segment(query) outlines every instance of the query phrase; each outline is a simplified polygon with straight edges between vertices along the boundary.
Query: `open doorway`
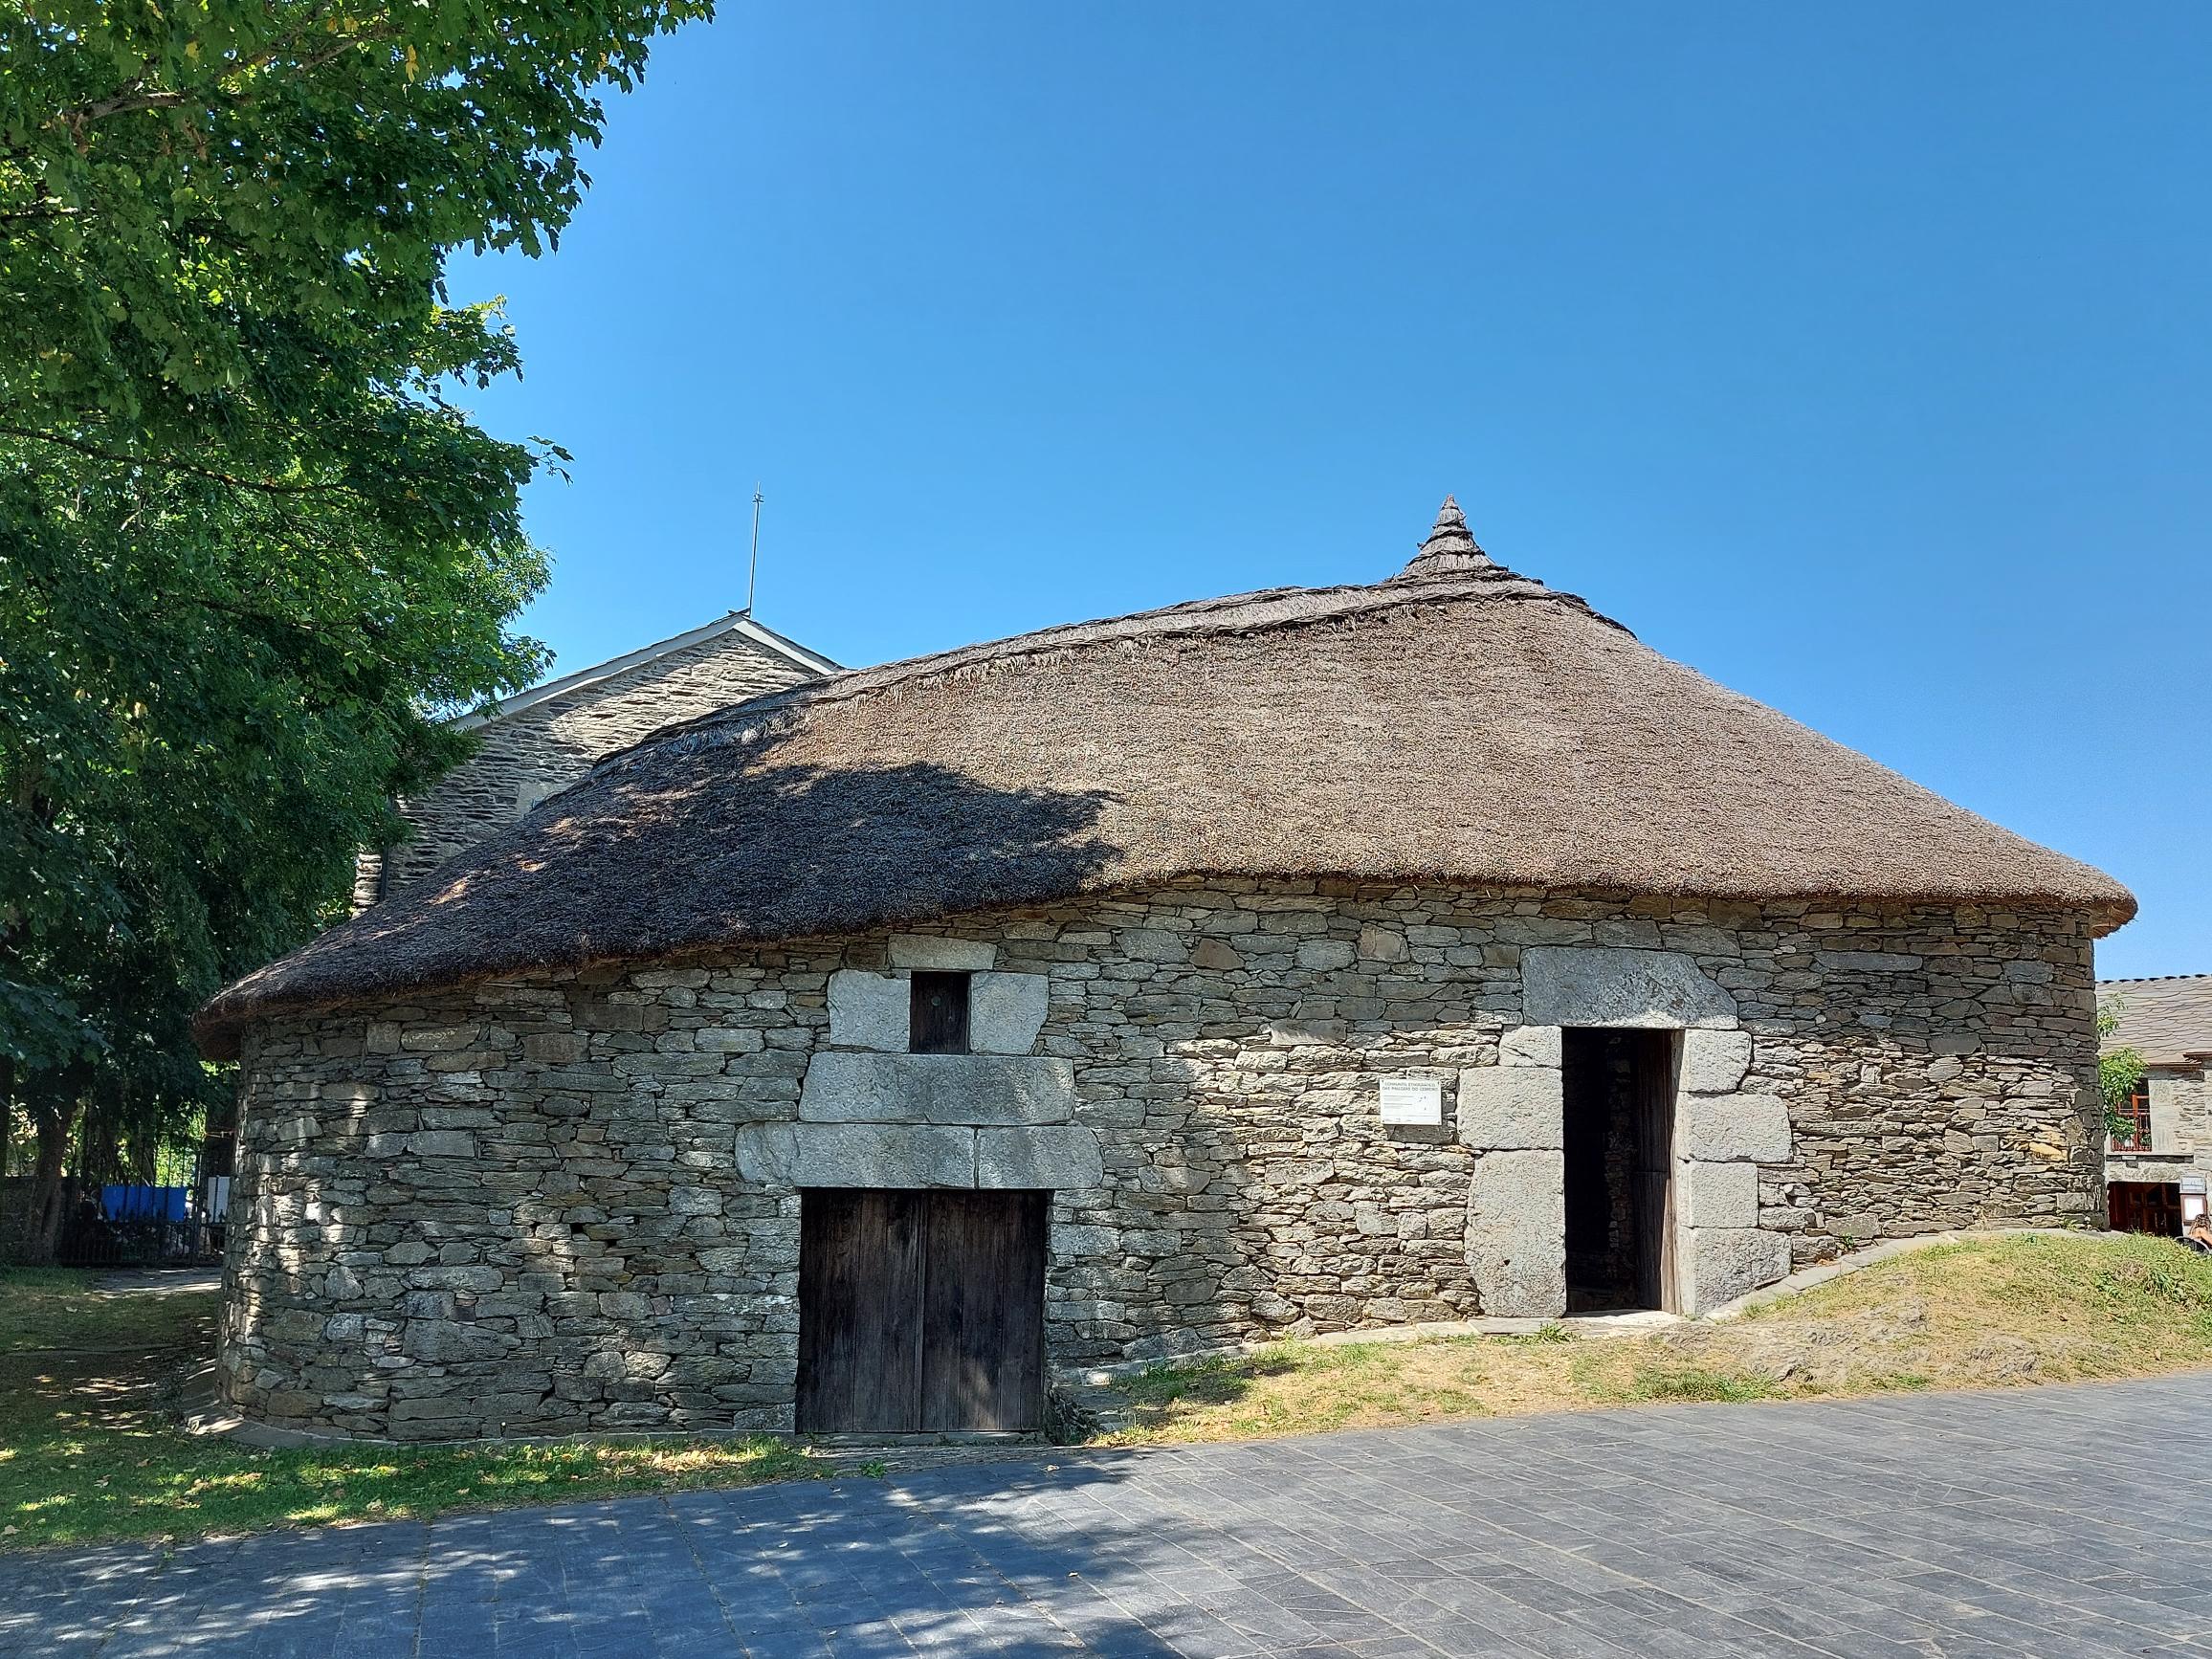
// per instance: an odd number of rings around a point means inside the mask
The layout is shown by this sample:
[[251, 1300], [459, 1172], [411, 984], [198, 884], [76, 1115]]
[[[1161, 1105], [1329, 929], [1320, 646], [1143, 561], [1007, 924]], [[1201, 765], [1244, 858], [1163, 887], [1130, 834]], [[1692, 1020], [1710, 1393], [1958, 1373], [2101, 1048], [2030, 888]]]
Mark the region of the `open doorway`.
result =
[[1677, 1034], [1668, 1030], [1569, 1028], [1562, 1033], [1566, 1302], [1570, 1313], [1645, 1309], [1677, 1311], [1673, 1253], [1673, 1108]]
[[2112, 1181], [2107, 1187], [2110, 1230], [2179, 1236], [2182, 1233], [2182, 1197], [2179, 1183]]

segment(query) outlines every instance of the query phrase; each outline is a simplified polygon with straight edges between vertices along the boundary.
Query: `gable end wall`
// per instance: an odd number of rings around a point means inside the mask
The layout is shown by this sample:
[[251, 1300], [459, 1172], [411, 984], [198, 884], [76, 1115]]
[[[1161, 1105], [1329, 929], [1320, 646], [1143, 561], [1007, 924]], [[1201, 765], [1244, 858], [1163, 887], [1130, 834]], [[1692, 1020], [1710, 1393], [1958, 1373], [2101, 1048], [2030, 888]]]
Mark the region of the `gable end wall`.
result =
[[733, 630], [481, 725], [477, 753], [399, 809], [415, 832], [409, 842], [363, 857], [357, 869], [356, 910], [424, 877], [453, 856], [520, 818], [527, 806], [583, 779], [596, 762], [669, 725], [813, 677], [785, 657]]

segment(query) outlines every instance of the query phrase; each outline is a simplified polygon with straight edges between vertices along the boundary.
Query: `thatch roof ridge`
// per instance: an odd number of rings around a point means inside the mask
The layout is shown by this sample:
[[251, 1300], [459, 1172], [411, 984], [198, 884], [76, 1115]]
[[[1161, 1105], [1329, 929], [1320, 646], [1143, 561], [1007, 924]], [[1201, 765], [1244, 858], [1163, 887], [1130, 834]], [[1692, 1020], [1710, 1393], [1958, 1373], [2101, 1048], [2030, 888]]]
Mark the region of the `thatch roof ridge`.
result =
[[1496, 565], [1475, 541], [1453, 496], [1447, 496], [1430, 532], [1398, 580], [1494, 569]]
[[594, 771], [619, 766], [641, 752], [678, 739], [763, 726], [785, 715], [858, 697], [899, 694], [979, 675], [1007, 672], [1059, 660], [1071, 653], [1227, 636], [1241, 637], [1344, 623], [1376, 614], [1463, 600], [1555, 602], [1568, 607], [1634, 639], [1633, 630], [1592, 608], [1586, 600], [1496, 566], [1485, 558], [1483, 574], [1456, 568], [1435, 573], [1419, 569], [1423, 554], [1405, 571], [1380, 585], [1281, 587], [1179, 603], [1123, 615], [1064, 624], [870, 667], [850, 669], [769, 692], [658, 729], [600, 760]]

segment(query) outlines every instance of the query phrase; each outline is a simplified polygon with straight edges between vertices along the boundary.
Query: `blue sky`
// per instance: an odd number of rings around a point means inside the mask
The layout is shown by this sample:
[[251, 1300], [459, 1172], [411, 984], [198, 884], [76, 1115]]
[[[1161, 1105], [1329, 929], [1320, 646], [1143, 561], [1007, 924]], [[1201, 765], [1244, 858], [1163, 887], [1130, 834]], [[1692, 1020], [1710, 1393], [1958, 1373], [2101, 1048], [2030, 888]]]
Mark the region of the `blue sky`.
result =
[[2200, 4], [1791, 7], [737, 4], [661, 45], [643, 89], [613, 101], [590, 196], [556, 255], [456, 263], [455, 299], [506, 295], [527, 374], [474, 400], [493, 431], [550, 436], [575, 452], [571, 481], [533, 486], [529, 523], [558, 563], [527, 627], [575, 669], [741, 605], [749, 495], [764, 485], [761, 619], [842, 661], [863, 664], [1073, 619], [1266, 585], [1374, 581], [1404, 563], [1449, 490], [1502, 562], [1591, 601], [1655, 647], [2022, 832], [2101, 865], [2135, 889], [2144, 915], [2099, 948], [2105, 974], [2212, 970], [2207, 540], [2212, 540], [2212, 9]]

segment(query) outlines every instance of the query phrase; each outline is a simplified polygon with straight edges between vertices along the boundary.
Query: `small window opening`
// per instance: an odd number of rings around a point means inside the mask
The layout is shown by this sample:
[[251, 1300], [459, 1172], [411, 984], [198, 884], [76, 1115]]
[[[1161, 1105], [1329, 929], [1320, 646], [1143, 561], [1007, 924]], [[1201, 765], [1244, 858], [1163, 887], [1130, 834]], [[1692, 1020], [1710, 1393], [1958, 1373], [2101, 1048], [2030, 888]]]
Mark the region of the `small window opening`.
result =
[[970, 975], [964, 972], [917, 971], [911, 977], [910, 1051], [917, 1053], [965, 1053], [969, 1051], [969, 1025]]

